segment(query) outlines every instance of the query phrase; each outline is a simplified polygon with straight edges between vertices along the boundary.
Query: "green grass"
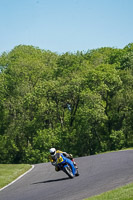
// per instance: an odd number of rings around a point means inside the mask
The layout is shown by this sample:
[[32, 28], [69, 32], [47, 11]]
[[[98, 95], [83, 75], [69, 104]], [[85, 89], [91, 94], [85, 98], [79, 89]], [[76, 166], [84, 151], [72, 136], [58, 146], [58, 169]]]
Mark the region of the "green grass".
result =
[[31, 168], [31, 165], [25, 164], [0, 164], [0, 188], [1, 188], [10, 183], [18, 177], [24, 173]]
[[131, 148], [126, 148], [122, 150], [133, 150], [133, 147], [129, 147]]
[[91, 197], [85, 200], [133, 200], [133, 183], [132, 183], [124, 186], [111, 191], [106, 192], [96, 196]]
[[97, 156], [99, 154], [103, 154], [107, 153], [120, 151], [133, 150], [133, 147], [129, 147], [131, 148], [123, 148], [119, 150], [106, 151], [104, 152], [97, 153]]

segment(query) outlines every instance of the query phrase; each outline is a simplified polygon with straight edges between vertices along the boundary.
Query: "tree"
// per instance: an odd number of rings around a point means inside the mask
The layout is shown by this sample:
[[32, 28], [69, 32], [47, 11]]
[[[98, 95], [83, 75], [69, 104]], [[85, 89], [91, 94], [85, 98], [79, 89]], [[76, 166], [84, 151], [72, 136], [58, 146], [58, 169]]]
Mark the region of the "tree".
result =
[[31, 46], [22, 45], [16, 46], [11, 52], [0, 55], [0, 147], [0, 162], [5, 163], [31, 163], [46, 162], [48, 159], [48, 149], [54, 146], [58, 149], [62, 149], [73, 154], [75, 156], [81, 156], [94, 154], [108, 150], [120, 149], [123, 147], [129, 147], [133, 145], [132, 131], [133, 127], [132, 123], [133, 117], [132, 113], [133, 105], [133, 67], [132, 44], [128, 44], [125, 48], [120, 49], [105, 47], [91, 50], [87, 52], [67, 53], [60, 55]]

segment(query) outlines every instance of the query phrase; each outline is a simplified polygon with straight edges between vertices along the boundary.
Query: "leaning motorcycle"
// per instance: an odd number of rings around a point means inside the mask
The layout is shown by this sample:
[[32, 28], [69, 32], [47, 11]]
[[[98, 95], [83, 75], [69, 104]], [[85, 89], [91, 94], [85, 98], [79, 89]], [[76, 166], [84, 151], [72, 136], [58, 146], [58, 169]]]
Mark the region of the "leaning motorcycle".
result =
[[74, 178], [74, 176], [80, 175], [78, 173], [78, 169], [76, 169], [72, 161], [64, 156], [63, 155], [62, 153], [57, 153], [57, 161], [56, 162], [58, 166], [60, 169], [61, 170], [65, 172], [70, 178]]

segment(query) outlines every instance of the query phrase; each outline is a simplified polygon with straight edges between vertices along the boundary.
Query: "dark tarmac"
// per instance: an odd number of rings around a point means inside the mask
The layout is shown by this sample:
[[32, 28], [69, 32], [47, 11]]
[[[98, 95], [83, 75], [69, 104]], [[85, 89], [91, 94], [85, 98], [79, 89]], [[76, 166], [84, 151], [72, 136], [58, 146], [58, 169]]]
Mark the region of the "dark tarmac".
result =
[[133, 150], [129, 150], [125, 151], [121, 151], [102, 154], [91, 156], [76, 158], [75, 160], [77, 163], [79, 168], [80, 176], [76, 177], [73, 179], [69, 179], [65, 173], [61, 171], [62, 172], [55, 172], [54, 167], [49, 163], [40, 164], [36, 164], [33, 170], [11, 185], [0, 192], [0, 200], [81, 200], [88, 197], [102, 193], [106, 191], [111, 190], [129, 183], [133, 182]]

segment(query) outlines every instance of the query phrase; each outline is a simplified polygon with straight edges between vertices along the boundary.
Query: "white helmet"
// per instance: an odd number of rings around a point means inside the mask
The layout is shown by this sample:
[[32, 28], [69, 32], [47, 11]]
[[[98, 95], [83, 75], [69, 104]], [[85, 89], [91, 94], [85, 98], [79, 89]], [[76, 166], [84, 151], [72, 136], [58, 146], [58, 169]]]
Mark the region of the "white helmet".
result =
[[48, 151], [50, 151], [51, 156], [55, 156], [56, 154], [56, 149], [54, 148], [52, 148]]

